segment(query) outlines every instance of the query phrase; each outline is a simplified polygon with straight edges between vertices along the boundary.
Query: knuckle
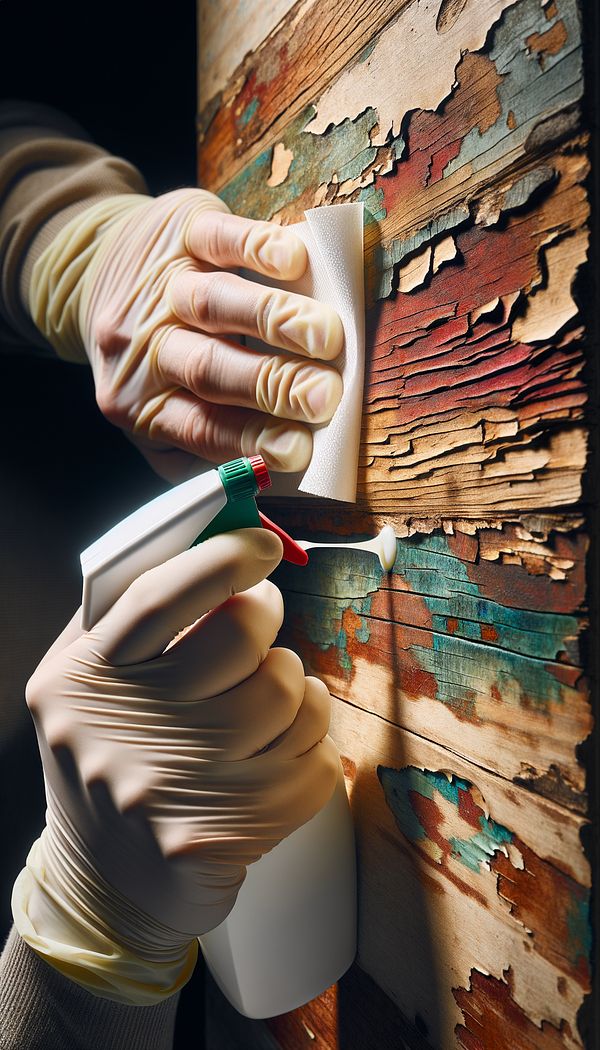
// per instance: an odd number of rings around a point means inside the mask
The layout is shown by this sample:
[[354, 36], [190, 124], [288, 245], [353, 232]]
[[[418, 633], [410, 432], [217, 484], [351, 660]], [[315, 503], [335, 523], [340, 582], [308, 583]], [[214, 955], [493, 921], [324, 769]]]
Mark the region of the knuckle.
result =
[[215, 386], [215, 378], [218, 386], [217, 366], [218, 356], [218, 344], [216, 339], [206, 336], [203, 341], [200, 353], [188, 353], [185, 359], [182, 375], [183, 383], [186, 388], [201, 396]]
[[265, 662], [267, 678], [264, 689], [275, 697], [280, 707], [284, 708], [292, 723], [302, 702], [304, 682], [304, 672], [301, 660], [293, 651], [285, 649], [271, 649], [268, 654]]
[[282, 293], [274, 290], [265, 290], [257, 297], [256, 304], [256, 324], [259, 336], [264, 342], [270, 342], [273, 338], [277, 330], [278, 324], [278, 308], [281, 305]]
[[215, 210], [207, 213], [205, 217], [206, 221], [205, 231], [205, 242], [209, 258], [217, 258], [222, 254], [227, 242], [224, 213]]
[[190, 305], [193, 318], [200, 328], [212, 329], [217, 325], [221, 312], [221, 305], [225, 296], [228, 285], [228, 275], [219, 271], [211, 271], [197, 276], [192, 287]]
[[120, 326], [117, 317], [109, 310], [102, 310], [95, 321], [92, 333], [95, 344], [104, 358], [110, 358], [120, 355], [129, 344], [129, 339]]
[[44, 698], [46, 691], [46, 684], [43, 673], [38, 668], [28, 680], [25, 690], [25, 700], [28, 709], [33, 716], [38, 715], [42, 708]]
[[65, 760], [72, 755], [73, 749], [70, 721], [63, 715], [55, 713], [53, 716], [45, 719], [43, 729], [43, 736], [49, 750], [57, 761]]
[[209, 448], [214, 430], [213, 412], [208, 405], [203, 411], [199, 411], [197, 406], [192, 404], [181, 421], [180, 442], [183, 447], [197, 451]]

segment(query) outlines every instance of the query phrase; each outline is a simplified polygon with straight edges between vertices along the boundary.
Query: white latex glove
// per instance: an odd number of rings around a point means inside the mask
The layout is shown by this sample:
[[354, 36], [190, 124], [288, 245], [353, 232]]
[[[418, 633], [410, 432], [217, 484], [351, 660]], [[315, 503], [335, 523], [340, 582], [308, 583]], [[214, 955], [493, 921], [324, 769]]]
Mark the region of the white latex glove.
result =
[[330, 696], [320, 680], [305, 677], [299, 658], [288, 649], [270, 649], [282, 622], [282, 598], [277, 588], [265, 579], [281, 558], [281, 542], [266, 530], [251, 529], [212, 538], [138, 578], [93, 630], [83, 635], [72, 620], [29, 681], [27, 698], [36, 726], [47, 791], [46, 825], [14, 887], [13, 912], [19, 934], [52, 965], [96, 994], [128, 1003], [153, 1003], [177, 990], [190, 977], [197, 955], [197, 936], [217, 926], [231, 911], [248, 866], [311, 817], [329, 800], [336, 782], [340, 759], [328, 733]]
[[[260, 453], [269, 467], [277, 471], [298, 471], [309, 465], [313, 434], [305, 424], [329, 421], [342, 395], [342, 381], [336, 370], [320, 362], [336, 358], [343, 346], [343, 325], [331, 308], [299, 294], [265, 287], [227, 271], [241, 266], [273, 279], [298, 279], [307, 267], [306, 247], [290, 228], [233, 216], [217, 197], [205, 191], [188, 189], [169, 193], [156, 199], [135, 195], [122, 195], [97, 202], [64, 227], [34, 265], [28, 299], [34, 322], [62, 357], [79, 358], [83, 346], [94, 373], [97, 401], [105, 417], [129, 434], [160, 474], [174, 480], [197, 470], [196, 456], [215, 463], [241, 455]], [[235, 340], [238, 335], [249, 335], [290, 353], [254, 352]]]

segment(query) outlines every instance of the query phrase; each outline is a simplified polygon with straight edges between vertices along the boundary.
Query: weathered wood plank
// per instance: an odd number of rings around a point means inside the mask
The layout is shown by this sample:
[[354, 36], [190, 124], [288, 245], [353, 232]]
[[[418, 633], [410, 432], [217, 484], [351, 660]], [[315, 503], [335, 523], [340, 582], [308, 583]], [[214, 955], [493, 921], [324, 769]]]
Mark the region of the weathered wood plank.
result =
[[[526, 784], [572, 808], [585, 809], [585, 774], [576, 751], [592, 730], [592, 719], [579, 650], [584, 594], [584, 537], [559, 537], [559, 580], [547, 574], [530, 575], [528, 565], [481, 559], [480, 551], [492, 543], [487, 530], [470, 537], [434, 533], [397, 540], [397, 558], [391, 574], [385, 574], [374, 557], [357, 551], [314, 550], [307, 568], [282, 567], [277, 578], [285, 593], [286, 617], [281, 639], [298, 650], [310, 672], [321, 676], [335, 694], [396, 724], [426, 737], [515, 782]], [[503, 544], [508, 554], [511, 540], [509, 528], [493, 534], [492, 556]], [[542, 545], [549, 556], [555, 541], [552, 536]]]
[[[360, 198], [366, 206], [369, 354], [359, 480], [360, 498], [373, 510], [473, 516], [574, 504], [580, 495], [587, 448], [582, 416], [586, 395], [581, 376], [584, 340], [575, 293], [577, 275], [587, 256], [587, 160], [583, 140], [575, 137], [582, 86], [579, 25], [575, 0], [544, 8], [535, 0], [477, 4], [477, 17], [454, 59], [458, 38], [470, 16], [468, 4], [450, 32], [438, 33], [433, 6], [414, 1], [374, 39], [373, 49], [336, 78], [320, 100], [289, 123], [274, 152], [265, 149], [220, 191], [231, 207], [251, 215], [294, 222], [311, 205]], [[425, 40], [432, 32], [448, 52], [433, 77], [423, 57], [404, 82], [381, 74], [382, 55], [398, 51], [412, 29]], [[200, 156], [214, 157], [220, 151], [207, 137]], [[569, 145], [555, 145], [569, 134]]]
[[[420, 1013], [434, 1046], [464, 1046], [457, 1026], [466, 1022], [452, 991], [466, 989], [459, 998], [467, 1011], [474, 974], [489, 975], [508, 986], [511, 1006], [518, 1007], [538, 1030], [531, 1047], [580, 1046], [575, 1017], [589, 986], [590, 929], [587, 915], [589, 871], [579, 837], [585, 822], [558, 806], [508, 785], [500, 778], [450, 755], [448, 751], [337, 700], [334, 704], [331, 732], [343, 752], [353, 757], [347, 766], [358, 837], [360, 881], [359, 963], [409, 1016]], [[496, 1046], [492, 1037], [482, 1039], [481, 1046]], [[507, 1039], [505, 1046], [529, 1045]]]
[[236, 0], [235, 4], [227, 3], [225, 12], [223, 0], [197, 0], [197, 30], [200, 43], [198, 69], [198, 112], [202, 111], [222, 90], [247, 54], [252, 53], [265, 41], [294, 4], [296, 0], [271, 0], [258, 4], [244, 0]]
[[[358, 840], [359, 870], [359, 965], [337, 985], [305, 1007], [260, 1025], [236, 1017], [213, 990], [210, 1008], [222, 1022], [209, 1026], [208, 1050], [216, 1050], [233, 1030], [240, 1045], [256, 1050], [275, 1047], [286, 1050], [312, 1045], [328, 1050], [370, 1050], [407, 1047], [424, 1050], [427, 1046], [522, 1050], [553, 1050], [583, 1046], [576, 1028], [576, 1013], [589, 987], [590, 944], [588, 918], [590, 870], [579, 839], [586, 821], [550, 802], [508, 785], [500, 778], [376, 717], [335, 699], [331, 732], [345, 756], [344, 762]], [[397, 1015], [360, 971], [370, 975], [400, 1009]]]
[[[584, 88], [579, 0], [414, 0], [407, 2], [305, 0], [290, 10], [268, 41], [247, 57], [200, 119], [200, 180], [243, 214], [288, 223], [302, 218], [304, 208], [360, 199], [366, 206], [367, 372], [357, 508], [277, 504], [271, 514], [297, 536], [360, 538], [390, 521], [399, 535], [397, 564], [387, 580], [361, 555], [315, 552], [307, 570], [280, 569], [288, 616], [282, 635], [336, 694], [332, 731], [346, 758], [360, 851], [361, 906], [359, 963], [432, 1047], [475, 1050], [581, 1047], [576, 1015], [590, 988], [589, 866], [579, 839], [586, 826], [587, 787], [581, 749], [593, 724], [579, 643], [586, 626], [586, 537], [578, 506], [587, 454], [584, 320], [580, 310], [580, 280], [588, 254], [588, 145], [580, 109]], [[362, 1050], [353, 1002], [340, 1007], [340, 988], [261, 1030], [283, 1050], [305, 1045]], [[399, 1046], [416, 1044], [389, 1020]], [[377, 993], [366, 990], [367, 1016]]]
[[[199, 183], [215, 192], [263, 148], [265, 134], [273, 142], [294, 116], [303, 110], [306, 106], [354, 56], [360, 53], [376, 32], [407, 4], [410, 0], [299, 0], [270, 40], [259, 47], [233, 72], [231, 51], [237, 56], [239, 49], [228, 49], [227, 64], [232, 75], [218, 98], [211, 97], [216, 89], [221, 92], [222, 62], [216, 68], [210, 57], [213, 35], [209, 25], [205, 36], [206, 44], [200, 43], [200, 66], [203, 71], [199, 94]], [[263, 5], [259, 5], [260, 34], [265, 34]], [[225, 22], [229, 30], [231, 24], [228, 17]], [[206, 58], [201, 54], [208, 47]]]

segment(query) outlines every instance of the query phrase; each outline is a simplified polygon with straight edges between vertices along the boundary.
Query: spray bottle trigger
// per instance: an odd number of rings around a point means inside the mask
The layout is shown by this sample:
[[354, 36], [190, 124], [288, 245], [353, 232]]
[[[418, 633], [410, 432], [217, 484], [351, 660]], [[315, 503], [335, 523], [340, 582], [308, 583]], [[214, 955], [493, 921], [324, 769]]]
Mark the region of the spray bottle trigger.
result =
[[291, 563], [302, 566], [306, 565], [308, 561], [308, 553], [294, 541], [282, 528], [272, 521], [265, 515], [259, 511], [259, 516], [262, 526], [277, 535], [283, 543], [284, 552], [283, 559]]

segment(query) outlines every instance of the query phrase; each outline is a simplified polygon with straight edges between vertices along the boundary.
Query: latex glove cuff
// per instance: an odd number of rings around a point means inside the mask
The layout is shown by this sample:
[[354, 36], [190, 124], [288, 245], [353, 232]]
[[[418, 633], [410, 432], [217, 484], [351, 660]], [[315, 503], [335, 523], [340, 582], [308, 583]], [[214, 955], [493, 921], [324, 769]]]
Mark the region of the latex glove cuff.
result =
[[[88, 870], [84, 858], [71, 848], [57, 863], [57, 857], [63, 850], [57, 850], [52, 833], [47, 827], [30, 850], [25, 867], [17, 878], [13, 888], [12, 908], [15, 925], [20, 936], [34, 951], [65, 976], [94, 994], [126, 1005], [152, 1005], [174, 994], [189, 980], [197, 961], [198, 941], [170, 930], [139, 910], [112, 887], [105, 886], [95, 873]], [[128, 928], [129, 937], [117, 943], [109, 923], [97, 917], [105, 909], [119, 917], [119, 929]]]

